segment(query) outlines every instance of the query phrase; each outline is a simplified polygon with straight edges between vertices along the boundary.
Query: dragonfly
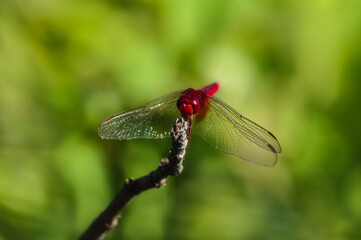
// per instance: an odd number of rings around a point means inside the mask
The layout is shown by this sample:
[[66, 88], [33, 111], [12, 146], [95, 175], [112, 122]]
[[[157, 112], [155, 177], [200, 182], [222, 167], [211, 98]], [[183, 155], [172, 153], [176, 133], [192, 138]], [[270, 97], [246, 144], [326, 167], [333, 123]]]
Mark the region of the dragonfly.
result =
[[266, 166], [274, 166], [277, 162], [278, 155], [282, 150], [277, 138], [269, 131], [245, 117], [228, 105], [219, 99], [213, 96], [219, 89], [219, 83], [214, 83], [197, 90], [191, 88], [171, 93], [156, 99], [144, 105], [122, 112], [110, 117], [100, 124], [98, 131], [99, 136], [103, 139], [112, 139], [125, 140], [141, 138], [152, 139], [159, 139], [171, 136], [171, 129], [176, 119], [181, 116], [189, 122], [189, 135], [193, 130], [201, 136], [204, 140], [217, 149], [224, 152], [254, 163]]

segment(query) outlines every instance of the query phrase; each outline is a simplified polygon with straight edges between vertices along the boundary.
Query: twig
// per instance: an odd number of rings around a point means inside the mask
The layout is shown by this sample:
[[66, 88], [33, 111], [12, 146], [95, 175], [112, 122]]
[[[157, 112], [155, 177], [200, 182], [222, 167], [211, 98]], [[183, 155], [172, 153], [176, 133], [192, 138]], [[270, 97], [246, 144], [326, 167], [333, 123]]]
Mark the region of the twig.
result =
[[123, 187], [116, 195], [112, 201], [108, 206], [92, 223], [79, 239], [82, 240], [98, 239], [103, 239], [109, 230], [110, 230], [116, 226], [123, 211], [132, 198], [144, 191], [153, 188], [157, 188], [166, 185], [166, 177], [179, 175], [183, 169], [182, 163], [185, 155], [186, 149], [188, 143], [187, 134], [188, 123], [181, 117], [176, 120], [172, 130], [172, 142], [173, 148], [170, 150], [168, 158], [162, 160], [158, 168], [147, 175], [137, 179], [130, 178], [126, 180]]

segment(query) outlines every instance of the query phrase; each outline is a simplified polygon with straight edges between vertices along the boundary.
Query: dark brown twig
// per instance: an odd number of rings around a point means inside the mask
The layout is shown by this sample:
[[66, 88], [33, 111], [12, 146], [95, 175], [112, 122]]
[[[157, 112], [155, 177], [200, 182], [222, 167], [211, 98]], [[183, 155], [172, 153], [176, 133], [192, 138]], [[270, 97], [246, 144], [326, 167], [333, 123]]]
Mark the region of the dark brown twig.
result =
[[116, 226], [123, 211], [132, 198], [136, 195], [146, 190], [153, 188], [158, 188], [161, 186], [166, 184], [166, 177], [171, 176], [176, 176], [181, 173], [183, 168], [182, 164], [185, 154], [188, 141], [187, 136], [188, 123], [181, 117], [176, 120], [172, 130], [172, 143], [173, 147], [169, 153], [168, 158], [163, 159], [157, 169], [145, 176], [137, 179], [130, 178], [126, 180], [123, 187], [116, 195], [112, 201], [108, 206], [92, 223], [79, 239], [82, 240], [99, 239], [103, 239], [109, 230], [110, 230]]

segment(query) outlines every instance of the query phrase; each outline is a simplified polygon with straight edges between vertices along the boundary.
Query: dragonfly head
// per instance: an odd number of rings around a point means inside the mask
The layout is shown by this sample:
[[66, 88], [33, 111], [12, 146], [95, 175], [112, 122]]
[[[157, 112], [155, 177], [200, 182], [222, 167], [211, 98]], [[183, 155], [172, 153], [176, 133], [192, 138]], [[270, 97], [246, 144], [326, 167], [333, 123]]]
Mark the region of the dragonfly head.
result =
[[177, 106], [182, 115], [186, 117], [189, 117], [199, 112], [201, 108], [201, 104], [199, 100], [193, 93], [194, 89], [188, 89], [185, 94], [179, 98], [177, 102]]

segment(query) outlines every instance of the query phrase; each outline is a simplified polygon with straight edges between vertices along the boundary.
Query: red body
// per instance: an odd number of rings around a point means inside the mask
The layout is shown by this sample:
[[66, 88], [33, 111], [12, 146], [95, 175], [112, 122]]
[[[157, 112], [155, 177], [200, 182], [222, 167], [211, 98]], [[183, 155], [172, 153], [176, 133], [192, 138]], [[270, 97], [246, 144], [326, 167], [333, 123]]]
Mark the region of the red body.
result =
[[218, 83], [214, 83], [212, 84], [207, 86], [199, 90], [196, 90], [192, 88], [187, 88], [189, 89], [185, 90], [184, 95], [179, 98], [177, 102], [177, 106], [183, 117], [189, 117], [199, 112], [209, 98], [209, 96], [211, 96], [215, 94], [219, 88], [219, 84]]

